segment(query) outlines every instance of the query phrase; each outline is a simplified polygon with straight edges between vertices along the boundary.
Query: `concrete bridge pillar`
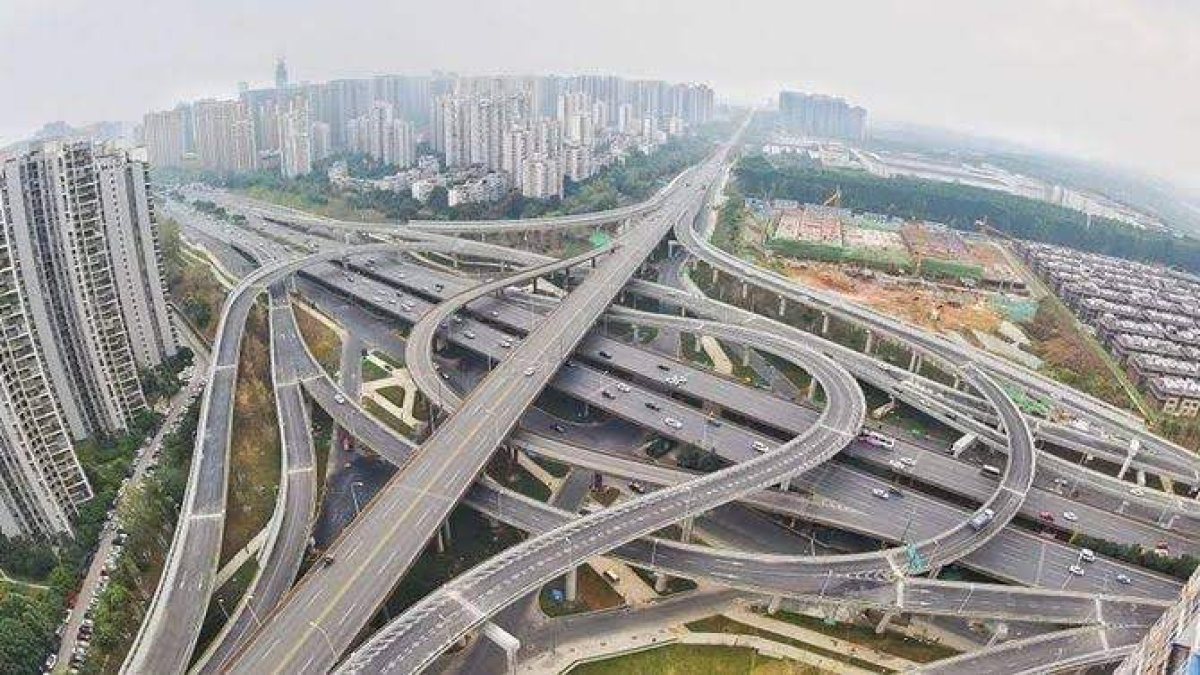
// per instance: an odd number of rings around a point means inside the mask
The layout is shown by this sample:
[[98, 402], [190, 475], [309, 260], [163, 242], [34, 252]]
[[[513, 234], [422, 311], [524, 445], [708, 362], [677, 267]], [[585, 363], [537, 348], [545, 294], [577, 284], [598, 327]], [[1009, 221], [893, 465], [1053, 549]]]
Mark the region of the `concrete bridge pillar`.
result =
[[786, 309], [786, 298], [782, 294], [779, 298], [779, 303], [778, 314], [781, 318], [785, 315]]
[[687, 517], [681, 523], [681, 536], [680, 541], [683, 543], [688, 543], [691, 541], [694, 527], [694, 517]]
[[767, 614], [772, 615], [778, 612], [781, 606], [782, 596], [778, 595], [774, 595], [770, 597], [767, 609]]
[[1117, 476], [1118, 479], [1122, 479], [1129, 468], [1132, 461], [1140, 449], [1140, 441], [1136, 438], [1131, 438], [1127, 452]]
[[892, 620], [894, 619], [898, 612], [891, 610], [886, 612], [876, 626], [875, 631], [876, 634], [881, 634], [885, 631]]
[[669, 577], [666, 573], [660, 572], [655, 572], [655, 580], [654, 591], [661, 594], [666, 592], [668, 588]]
[[780, 491], [784, 492], [788, 492], [790, 489], [791, 476], [785, 476], [780, 480], [779, 487]]
[[752, 351], [750, 347], [747, 346], [742, 348], [742, 367], [749, 367], [750, 365]]
[[715, 267], [711, 267], [711, 283], [714, 285], [718, 283], [719, 277], [719, 270]]
[[749, 287], [747, 283], [743, 281], [741, 285], [741, 298], [744, 302], [748, 296]]
[[632, 328], [633, 341], [636, 343], [640, 342], [640, 333], [639, 326], [635, 324]]
[[483, 633], [495, 644], [504, 650], [506, 657], [506, 672], [510, 675], [514, 675], [517, 670], [517, 659], [520, 646], [519, 640], [493, 622], [487, 622], [483, 628]]
[[869, 355], [873, 353], [875, 338], [875, 334], [871, 331], [868, 330], [867, 332], [865, 344], [863, 352]]
[[578, 595], [578, 567], [573, 567], [566, 573], [565, 582], [565, 599], [569, 602], [576, 602]]
[[821, 334], [825, 335], [828, 333], [830, 325], [830, 315], [826, 312], [821, 312]]
[[1008, 625], [1004, 622], [999, 622], [996, 626], [986, 646], [988, 648], [994, 646], [996, 642], [1006, 638], [1008, 633]]
[[810, 376], [810, 380], [806, 390], [806, 398], [810, 401], [815, 401], [816, 397], [816, 388], [817, 384], [816, 379]]
[[922, 358], [920, 354], [915, 351], [911, 353], [910, 362], [908, 369], [911, 372], [915, 372], [919, 371], [922, 365]]

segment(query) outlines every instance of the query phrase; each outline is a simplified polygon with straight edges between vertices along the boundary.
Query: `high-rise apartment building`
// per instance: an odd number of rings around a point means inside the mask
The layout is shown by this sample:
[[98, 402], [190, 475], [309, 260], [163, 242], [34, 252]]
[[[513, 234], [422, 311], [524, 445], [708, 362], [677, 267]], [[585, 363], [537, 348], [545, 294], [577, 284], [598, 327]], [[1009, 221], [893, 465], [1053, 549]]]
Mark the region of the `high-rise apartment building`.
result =
[[297, 97], [289, 102], [286, 108], [279, 113], [278, 125], [280, 157], [280, 172], [285, 177], [292, 178], [310, 173], [312, 169], [313, 157], [313, 145], [311, 137], [311, 125], [309, 119], [307, 100], [301, 97]]
[[385, 164], [406, 168], [413, 166], [416, 161], [416, 149], [412, 125], [405, 120], [395, 117], [393, 104], [378, 100], [366, 114], [348, 121], [346, 135], [349, 150], [363, 153]]
[[168, 319], [155, 222], [149, 198], [147, 166], [122, 153], [102, 151], [86, 140], [47, 144], [6, 160], [0, 167], [0, 323], [5, 328], [0, 337], [0, 532], [11, 535], [41, 535], [70, 532], [70, 515], [93, 494], [74, 454], [71, 440], [124, 430], [147, 408], [138, 378], [138, 368], [156, 365], [177, 350], [176, 338]]
[[177, 167], [183, 164], [187, 131], [187, 120], [184, 114], [184, 109], [180, 107], [172, 110], [147, 113], [143, 119], [143, 133], [148, 159], [153, 166], [168, 167]]
[[257, 168], [258, 162], [255, 126], [246, 104], [236, 101], [224, 101], [206, 100], [195, 103], [193, 110], [196, 150], [201, 166], [210, 170], [226, 172], [240, 172], [251, 171]]
[[864, 139], [867, 112], [864, 108], [850, 105], [842, 99], [821, 95], [787, 91], [782, 91], [779, 97], [779, 111], [781, 124], [790, 132], [821, 138], [830, 138], [854, 141], [860, 141]]

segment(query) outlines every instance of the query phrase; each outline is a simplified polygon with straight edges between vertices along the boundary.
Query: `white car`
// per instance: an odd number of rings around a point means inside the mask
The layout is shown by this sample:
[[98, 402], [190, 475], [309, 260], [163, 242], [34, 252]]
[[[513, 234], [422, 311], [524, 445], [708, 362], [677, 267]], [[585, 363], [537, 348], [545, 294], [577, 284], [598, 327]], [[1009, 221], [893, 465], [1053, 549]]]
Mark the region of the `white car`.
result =
[[765, 452], [769, 449], [767, 445], [761, 441], [756, 440], [752, 442], [751, 447], [755, 450], [759, 452]]
[[897, 460], [889, 460], [889, 466], [894, 469], [902, 471], [908, 468], [904, 464]]
[[667, 426], [676, 429], [681, 429], [683, 426], [682, 422], [674, 418], [670, 417], [663, 418], [663, 421]]
[[900, 457], [899, 462], [904, 465], [910, 467], [915, 466], [916, 462], [912, 457]]
[[499, 346], [504, 349], [511, 349], [513, 345], [510, 340], [505, 339], [500, 342]]
[[1115, 578], [1120, 583], [1124, 585], [1128, 585], [1132, 584], [1132, 579], [1128, 575], [1124, 574], [1117, 574]]
[[1145, 495], [1145, 489], [1139, 486], [1135, 486], [1129, 489], [1129, 493], [1134, 496], [1141, 497]]
[[1075, 522], [1078, 520], [1078, 516], [1072, 511], [1064, 511], [1062, 515], [1064, 519], [1070, 522]]
[[1068, 569], [1071, 574], [1077, 576], [1083, 576], [1084, 572], [1083, 568], [1077, 565], [1071, 565]]
[[463, 332], [463, 336], [467, 339], [473, 339], [477, 336], [476, 335], [473, 331], [469, 330], [467, 330]]
[[536, 371], [535, 367], [528, 367], [523, 371], [524, 377], [529, 377], [533, 376]]
[[335, 394], [335, 395], [334, 399], [336, 403], [341, 404], [345, 404], [346, 400], [344, 396], [341, 394]]
[[874, 496], [880, 499], [887, 500], [890, 498], [888, 491], [880, 488], [874, 488], [871, 492], [873, 496]]
[[624, 383], [619, 383], [615, 386], [618, 390], [624, 393], [628, 393], [632, 390], [630, 386]]

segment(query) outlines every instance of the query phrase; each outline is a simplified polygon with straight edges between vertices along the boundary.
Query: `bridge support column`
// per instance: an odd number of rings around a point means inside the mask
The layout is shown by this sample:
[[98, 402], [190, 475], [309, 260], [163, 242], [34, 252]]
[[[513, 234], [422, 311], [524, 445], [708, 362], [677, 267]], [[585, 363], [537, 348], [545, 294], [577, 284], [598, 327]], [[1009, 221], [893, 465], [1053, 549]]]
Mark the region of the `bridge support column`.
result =
[[654, 589], [656, 593], [662, 594], [667, 592], [668, 588], [669, 577], [666, 573], [660, 572], [655, 572], [655, 578]]
[[517, 659], [520, 643], [518, 639], [493, 622], [489, 622], [484, 625], [483, 634], [495, 644], [504, 650], [506, 657], [506, 672], [510, 675], [515, 674], [517, 669]]
[[816, 380], [810, 376], [810, 381], [806, 389], [806, 398], [810, 401], [815, 401], [816, 395]]
[[445, 553], [447, 542], [446, 538], [441, 527], [439, 527], [436, 533], [436, 549], [438, 553]]
[[640, 342], [640, 332], [639, 328], [636, 324], [632, 326], [632, 332], [633, 340], [636, 344]]
[[955, 374], [953, 377], [952, 388], [956, 390], [960, 390], [961, 384], [961, 379], [959, 375]]
[[784, 492], [788, 492], [790, 489], [791, 476], [786, 476], [779, 482], [779, 487], [780, 491]]
[[992, 647], [997, 642], [1007, 637], [1008, 631], [1008, 625], [1004, 622], [999, 622], [996, 626], [986, 646], [988, 648]]
[[830, 318], [828, 312], [821, 312], [821, 334], [825, 335], [828, 333], [830, 325]]
[[742, 350], [742, 367], [749, 367], [750, 365], [752, 349], [749, 346], [745, 346]]
[[682, 543], [689, 543], [692, 537], [694, 526], [694, 517], [687, 517], [681, 523], [681, 537], [680, 539]]
[[715, 267], [711, 267], [711, 283], [715, 285], [719, 279], [719, 270]]
[[781, 318], [785, 315], [786, 309], [786, 298], [782, 294], [779, 298], [779, 304], [778, 314]]
[[781, 604], [782, 596], [778, 595], [773, 595], [770, 599], [767, 608], [767, 612], [769, 615], [773, 615], [779, 611]]
[[566, 573], [565, 582], [565, 598], [567, 602], [576, 602], [578, 594], [578, 567], [573, 567]]
[[1130, 439], [1130, 444], [1126, 455], [1117, 476], [1118, 479], [1122, 479], [1127, 471], [1132, 461], [1140, 449], [1140, 441], [1136, 438]]
[[871, 331], [867, 331], [867, 335], [863, 352], [869, 355], [873, 353], [875, 338], [875, 334]]
[[1144, 469], [1138, 469], [1135, 475], [1138, 486], [1145, 486], [1146, 481]]
[[922, 358], [919, 353], [915, 351], [911, 353], [910, 362], [908, 369], [911, 372], [915, 372], [919, 371], [922, 365]]
[[748, 296], [749, 287], [746, 282], [742, 282], [741, 287], [741, 298], [744, 302]]
[[892, 610], [886, 612], [876, 626], [875, 631], [876, 634], [882, 634], [887, 628], [890, 623], [895, 617], [898, 612]]

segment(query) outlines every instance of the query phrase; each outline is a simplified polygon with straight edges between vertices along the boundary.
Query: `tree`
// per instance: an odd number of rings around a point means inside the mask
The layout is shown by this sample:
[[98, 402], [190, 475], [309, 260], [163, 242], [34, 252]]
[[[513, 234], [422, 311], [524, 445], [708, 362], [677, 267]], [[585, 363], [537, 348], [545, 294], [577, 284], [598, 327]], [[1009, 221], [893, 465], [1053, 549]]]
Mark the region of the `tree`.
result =
[[448, 197], [448, 190], [443, 186], [436, 186], [431, 191], [428, 200], [428, 205], [435, 210], [443, 210], [449, 208]]

